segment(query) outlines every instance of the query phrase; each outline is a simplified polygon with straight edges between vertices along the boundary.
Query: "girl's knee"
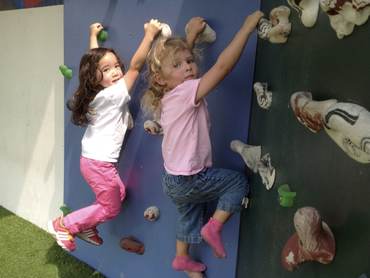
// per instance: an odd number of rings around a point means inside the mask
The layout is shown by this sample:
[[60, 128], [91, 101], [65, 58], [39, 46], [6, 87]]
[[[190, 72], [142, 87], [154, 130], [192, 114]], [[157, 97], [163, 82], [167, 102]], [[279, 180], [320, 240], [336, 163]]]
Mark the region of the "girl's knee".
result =
[[245, 174], [240, 172], [236, 172], [235, 174], [237, 178], [240, 182], [240, 183], [245, 184], [247, 184], [247, 178]]
[[103, 213], [105, 217], [103, 217], [107, 220], [109, 220], [116, 217], [120, 213], [121, 209], [121, 203], [117, 204], [111, 204], [103, 206]]
[[239, 172], [235, 172], [234, 175], [234, 188], [238, 189], [238, 191], [244, 192], [243, 195], [245, 195], [247, 194], [249, 190], [249, 186], [247, 178], [244, 174]]

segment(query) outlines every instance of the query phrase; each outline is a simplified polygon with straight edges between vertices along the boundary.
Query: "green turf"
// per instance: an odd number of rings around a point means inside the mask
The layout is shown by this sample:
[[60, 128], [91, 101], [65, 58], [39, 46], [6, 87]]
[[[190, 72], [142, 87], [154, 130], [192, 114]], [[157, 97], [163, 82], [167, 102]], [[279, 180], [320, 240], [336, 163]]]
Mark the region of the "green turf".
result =
[[104, 276], [97, 272], [86, 264], [81, 262], [64, 251], [56, 244], [52, 236], [43, 230], [21, 218], [18, 217], [9, 211], [0, 206], [0, 278], [67, 278], [83, 278], [87, 277], [98, 278], [103, 278]]

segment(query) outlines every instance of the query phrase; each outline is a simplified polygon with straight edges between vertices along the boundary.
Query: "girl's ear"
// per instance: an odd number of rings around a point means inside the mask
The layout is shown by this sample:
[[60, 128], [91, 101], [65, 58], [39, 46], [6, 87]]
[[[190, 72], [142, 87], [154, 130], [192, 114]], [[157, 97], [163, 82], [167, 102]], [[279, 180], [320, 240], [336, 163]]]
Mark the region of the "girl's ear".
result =
[[162, 86], [165, 86], [166, 84], [166, 83], [164, 79], [160, 73], [157, 72], [154, 74], [154, 78], [155, 82]]

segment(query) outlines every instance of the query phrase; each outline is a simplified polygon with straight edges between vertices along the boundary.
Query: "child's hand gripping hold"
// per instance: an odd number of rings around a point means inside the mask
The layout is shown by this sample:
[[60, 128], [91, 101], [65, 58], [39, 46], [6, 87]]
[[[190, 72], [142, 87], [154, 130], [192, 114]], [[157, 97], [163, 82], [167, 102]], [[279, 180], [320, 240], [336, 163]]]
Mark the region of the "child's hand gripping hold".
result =
[[97, 39], [99, 32], [103, 30], [104, 28], [102, 24], [98, 22], [97, 22], [90, 25], [90, 34], [89, 38], [90, 46], [89, 44], [90, 49], [97, 48], [99, 47], [98, 43], [98, 39]]

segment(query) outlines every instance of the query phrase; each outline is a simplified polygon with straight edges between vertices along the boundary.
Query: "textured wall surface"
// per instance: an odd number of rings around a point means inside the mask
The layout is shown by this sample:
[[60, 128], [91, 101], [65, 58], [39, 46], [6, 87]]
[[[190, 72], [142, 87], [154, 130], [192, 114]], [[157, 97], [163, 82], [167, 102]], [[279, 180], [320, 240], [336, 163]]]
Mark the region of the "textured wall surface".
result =
[[[369, 39], [370, 23], [357, 27], [351, 35], [339, 40], [330, 25], [328, 16], [321, 10], [314, 28], [307, 28], [303, 26], [296, 12], [292, 8], [291, 13], [292, 31], [286, 44], [274, 45], [262, 40], [258, 41], [257, 49], [255, 81], [267, 82], [273, 94], [273, 103], [269, 111], [261, 109], [253, 97], [249, 143], [255, 145], [262, 145], [263, 153], [269, 152], [277, 172], [275, 185], [269, 192], [264, 188], [258, 176], [253, 176], [251, 181], [253, 190], [251, 204], [251, 208], [242, 214], [238, 277], [269, 278], [338, 278], [359, 277], [362, 272], [370, 275], [369, 249], [370, 245], [370, 215], [369, 206], [370, 186], [370, 165], [358, 163], [345, 154], [323, 130], [316, 134], [311, 132], [298, 122], [289, 104], [290, 96], [297, 91], [311, 91], [314, 100], [336, 99], [342, 102], [354, 102], [370, 110], [370, 83], [369, 74], [370, 70]], [[313, 206], [320, 212], [323, 219], [332, 229], [336, 239], [337, 250], [335, 259], [331, 264], [307, 263], [301, 265], [293, 274], [283, 269], [280, 264], [280, 254], [285, 243], [294, 232], [293, 216], [297, 209], [305, 206]], [[295, 205], [291, 208], [284, 208], [279, 205], [277, 187], [288, 182], [293, 192], [297, 192]], [[286, 1], [264, 0], [261, 8], [267, 15], [275, 6], [286, 5]]]

